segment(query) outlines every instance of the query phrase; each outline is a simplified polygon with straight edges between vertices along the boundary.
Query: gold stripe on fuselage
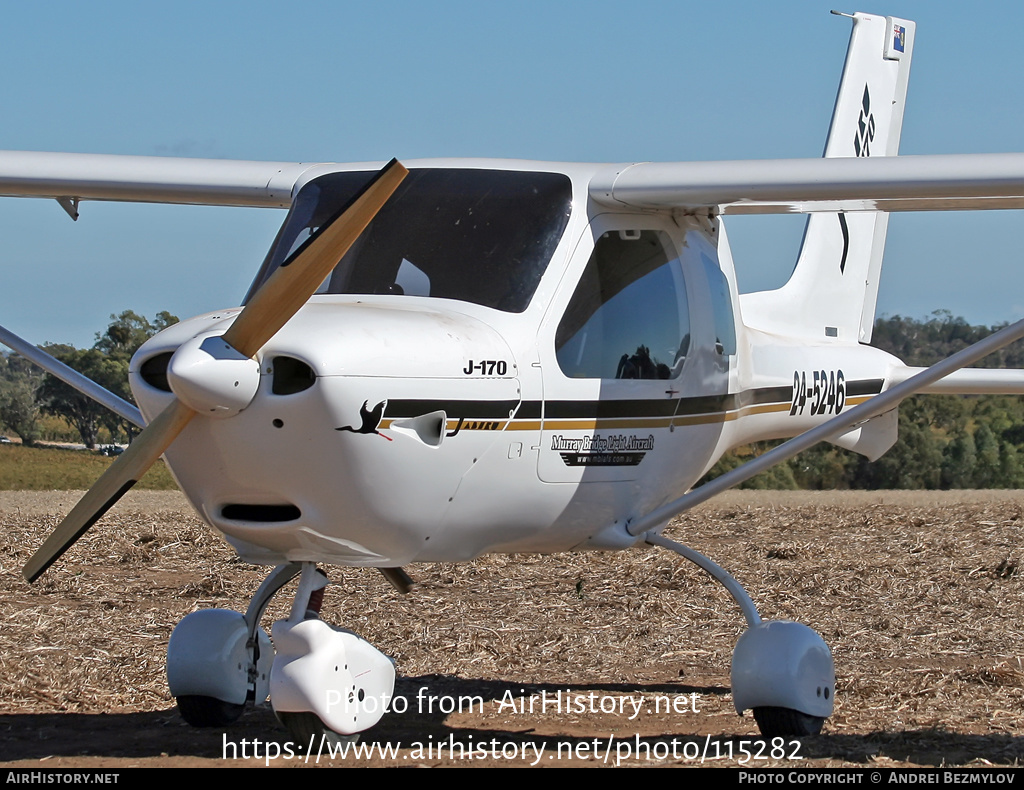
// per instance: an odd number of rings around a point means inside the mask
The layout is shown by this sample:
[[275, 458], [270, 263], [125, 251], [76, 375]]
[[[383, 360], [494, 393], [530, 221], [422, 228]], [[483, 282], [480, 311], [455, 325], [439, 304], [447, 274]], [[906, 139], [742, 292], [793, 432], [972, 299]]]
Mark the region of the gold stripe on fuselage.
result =
[[[785, 412], [791, 409], [790, 401], [768, 404], [759, 404], [731, 410], [701, 414], [654, 418], [641, 417], [631, 418], [627, 417], [560, 419], [542, 421], [537, 419], [511, 420], [463, 420], [461, 424], [458, 418], [448, 418], [445, 428], [446, 432], [458, 431], [537, 431], [541, 430], [578, 431], [666, 428], [677, 426], [699, 425], [730, 421], [750, 415]], [[872, 395], [846, 398], [845, 407], [858, 405], [872, 399]], [[378, 430], [391, 429], [394, 419], [382, 419]]]

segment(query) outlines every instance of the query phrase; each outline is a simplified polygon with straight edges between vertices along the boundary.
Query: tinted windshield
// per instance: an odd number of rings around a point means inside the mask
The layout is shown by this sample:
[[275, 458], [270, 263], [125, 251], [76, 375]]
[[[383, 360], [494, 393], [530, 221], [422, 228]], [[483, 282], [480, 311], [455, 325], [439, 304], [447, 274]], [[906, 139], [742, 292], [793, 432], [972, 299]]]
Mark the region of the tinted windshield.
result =
[[[422, 169], [413, 170], [320, 288], [318, 293], [415, 295], [461, 300], [509, 312], [521, 312], [526, 308], [567, 225], [571, 206], [571, 182], [564, 174], [466, 169]], [[327, 174], [310, 182], [300, 190], [249, 296], [296, 249], [374, 175], [370, 171]]]

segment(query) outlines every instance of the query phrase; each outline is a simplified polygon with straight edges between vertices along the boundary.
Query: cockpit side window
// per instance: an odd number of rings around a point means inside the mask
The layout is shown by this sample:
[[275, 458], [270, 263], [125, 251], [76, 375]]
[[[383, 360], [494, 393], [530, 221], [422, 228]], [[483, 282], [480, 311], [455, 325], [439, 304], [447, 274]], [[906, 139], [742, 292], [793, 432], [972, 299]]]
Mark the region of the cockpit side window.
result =
[[[525, 311], [567, 226], [572, 206], [572, 185], [567, 175], [556, 173], [438, 168], [414, 169], [321, 286], [318, 293], [412, 295], [461, 300], [509, 312]], [[373, 174], [365, 172], [341, 172], [318, 177], [301, 189], [250, 294], [300, 245], [340, 209]]]
[[705, 253], [701, 253], [701, 259], [709, 284], [715, 331], [715, 349], [718, 354], [724, 356], [734, 355], [737, 351], [737, 343], [735, 321], [728, 282], [719, 266]]
[[660, 230], [608, 231], [598, 239], [585, 271], [557, 328], [555, 342], [557, 361], [564, 374], [572, 378], [633, 379], [670, 379], [679, 376], [689, 350], [690, 334], [686, 292], [679, 263], [670, 238]]

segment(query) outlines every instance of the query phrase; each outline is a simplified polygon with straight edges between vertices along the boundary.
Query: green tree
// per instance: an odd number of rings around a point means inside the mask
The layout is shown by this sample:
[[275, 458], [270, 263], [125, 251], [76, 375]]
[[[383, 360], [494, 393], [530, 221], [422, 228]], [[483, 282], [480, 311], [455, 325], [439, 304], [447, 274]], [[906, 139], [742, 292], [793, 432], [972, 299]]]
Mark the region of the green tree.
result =
[[[49, 414], [63, 418], [79, 432], [83, 444], [90, 449], [95, 448], [100, 428], [109, 413], [107, 409], [57, 378], [47, 374], [39, 390], [38, 397], [44, 411]], [[113, 391], [118, 387], [125, 372], [117, 361], [112, 360], [96, 349], [77, 349], [67, 346], [49, 346], [44, 349], [60, 361], [104, 387]]]
[[1024, 468], [1019, 451], [1016, 446], [1001, 439], [1000, 444], [1001, 457], [999, 481], [999, 487], [1013, 489], [1024, 487]]
[[930, 427], [923, 416], [928, 411], [921, 407], [922, 398], [912, 398], [900, 406], [898, 421], [899, 440], [888, 452], [875, 462], [868, 462], [866, 458], [858, 457], [853, 487], [871, 489], [934, 489], [940, 486], [940, 469], [943, 459], [943, 441]]
[[44, 375], [30, 361], [15, 353], [0, 354], [0, 423], [8, 430], [18, 434], [25, 445], [33, 445], [40, 437], [39, 420], [41, 416], [36, 397], [36, 393]]
[[178, 318], [166, 311], [160, 311], [152, 321], [130, 310], [126, 310], [119, 314], [110, 316], [111, 322], [103, 333], [97, 333], [93, 348], [112, 358], [130, 360], [139, 347], [156, 333], [178, 322]]
[[850, 452], [826, 443], [821, 443], [796, 456], [791, 462], [794, 468], [793, 475], [797, 484], [803, 489], [833, 490], [850, 488], [853, 469], [856, 465], [856, 455]]
[[[158, 312], [152, 321], [129, 310], [110, 316], [111, 322], [105, 332], [97, 334], [93, 349], [102, 352], [108, 360], [104, 375], [104, 380], [94, 379], [116, 395], [131, 403], [135, 403], [128, 381], [130, 361], [139, 348], [153, 335], [178, 322], [178, 318], [167, 311]], [[138, 434], [138, 428], [108, 410], [105, 410], [100, 422], [113, 433], [123, 433], [130, 438]]]
[[[129, 310], [117, 315], [111, 315], [111, 323], [105, 332], [97, 335], [92, 349], [76, 349], [70, 346], [48, 346], [44, 349], [57, 359], [128, 402], [135, 403], [128, 382], [128, 373], [131, 358], [141, 345], [156, 332], [177, 322], [177, 318], [166, 311], [159, 313], [153, 322]], [[98, 441], [100, 427], [106, 427], [113, 436], [123, 435], [129, 438], [137, 433], [137, 428], [55, 377], [47, 375], [39, 391], [39, 400], [46, 413], [62, 417], [78, 431], [84, 445], [93, 449]]]
[[972, 484], [973, 488], [993, 488], [999, 486], [1002, 468], [1000, 448], [997, 438], [988, 425], [983, 423], [979, 425], [973, 436], [976, 453], [976, 462]]
[[947, 447], [944, 456], [941, 479], [943, 488], [961, 489], [974, 487], [974, 474], [977, 456], [974, 438], [966, 432], [955, 437]]
[[31, 446], [39, 439], [39, 423], [40, 411], [37, 398], [38, 378], [25, 377], [21, 380], [13, 382], [3, 382], [0, 388], [0, 421], [21, 438], [24, 445]]

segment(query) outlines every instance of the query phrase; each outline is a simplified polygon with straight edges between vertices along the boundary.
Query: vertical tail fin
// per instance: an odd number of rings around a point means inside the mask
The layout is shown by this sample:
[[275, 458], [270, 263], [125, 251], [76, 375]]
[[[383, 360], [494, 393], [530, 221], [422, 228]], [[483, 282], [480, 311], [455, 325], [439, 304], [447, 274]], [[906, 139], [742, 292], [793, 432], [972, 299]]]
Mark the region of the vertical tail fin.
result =
[[[850, 214], [817, 214], [809, 216], [800, 253], [791, 279], [779, 290], [745, 295], [742, 306], [745, 323], [769, 331], [818, 339], [830, 337], [861, 342], [870, 341], [888, 219], [887, 212]], [[824, 157], [895, 156], [898, 152], [915, 31], [913, 21], [857, 13], [853, 17], [853, 30], [824, 153]]]

